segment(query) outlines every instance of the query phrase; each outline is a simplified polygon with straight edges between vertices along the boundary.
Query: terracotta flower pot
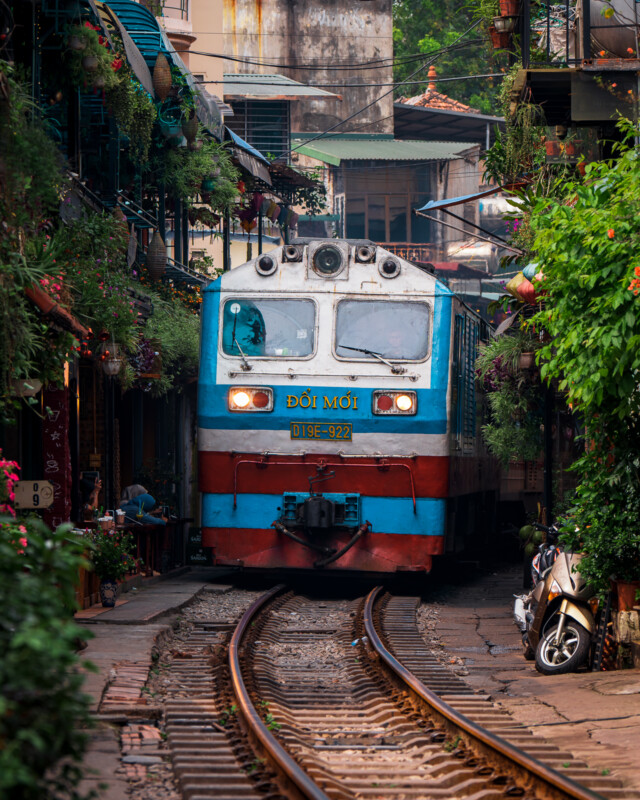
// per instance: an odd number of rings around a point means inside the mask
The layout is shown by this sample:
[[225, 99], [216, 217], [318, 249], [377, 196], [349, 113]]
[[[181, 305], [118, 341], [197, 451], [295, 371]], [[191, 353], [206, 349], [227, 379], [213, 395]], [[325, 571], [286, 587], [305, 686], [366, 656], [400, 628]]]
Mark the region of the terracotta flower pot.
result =
[[627, 582], [621, 581], [616, 581], [616, 586], [618, 602], [618, 611], [627, 611], [632, 610], [635, 603], [636, 594], [640, 587], [640, 581], [631, 581]]
[[505, 49], [509, 46], [511, 33], [504, 31], [497, 31], [495, 27], [491, 26], [489, 29], [489, 33], [492, 43], [494, 49]]
[[504, 16], [509, 17], [517, 16], [519, 12], [519, 0], [499, 0], [500, 16]]
[[553, 140], [547, 140], [545, 143], [546, 154], [549, 156], [556, 156], [560, 155], [560, 142]]

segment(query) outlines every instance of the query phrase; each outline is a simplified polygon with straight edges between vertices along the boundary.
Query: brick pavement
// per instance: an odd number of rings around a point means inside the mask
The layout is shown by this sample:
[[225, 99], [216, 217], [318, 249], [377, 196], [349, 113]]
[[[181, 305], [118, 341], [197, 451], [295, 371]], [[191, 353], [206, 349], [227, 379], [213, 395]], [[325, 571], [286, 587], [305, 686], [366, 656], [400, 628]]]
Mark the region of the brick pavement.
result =
[[160, 712], [144, 689], [156, 645], [171, 629], [173, 620], [180, 610], [203, 592], [227, 592], [231, 586], [217, 583], [229, 571], [218, 569], [195, 569], [190, 572], [151, 583], [135, 591], [124, 594], [115, 608], [107, 609], [96, 606], [76, 614], [76, 620], [93, 634], [81, 654], [82, 660], [92, 662], [98, 671], [86, 671], [84, 690], [91, 698], [91, 709], [97, 720], [97, 725], [90, 735], [90, 742], [84, 761], [85, 777], [82, 790], [97, 789], [100, 800], [125, 800], [130, 782], [143, 779], [149, 766], [164, 760], [158, 747], [160, 735], [153, 722]]
[[512, 620], [513, 595], [521, 592], [522, 568], [505, 568], [498, 572], [485, 574], [463, 587], [448, 589], [440, 596], [442, 605], [438, 605], [436, 631], [444, 650], [469, 672], [464, 677], [474, 688], [486, 690], [519, 721], [606, 774], [619, 777], [627, 786], [640, 792], [640, 669], [595, 673], [587, 672], [551, 677], [537, 673], [534, 663], [523, 659], [519, 632]]

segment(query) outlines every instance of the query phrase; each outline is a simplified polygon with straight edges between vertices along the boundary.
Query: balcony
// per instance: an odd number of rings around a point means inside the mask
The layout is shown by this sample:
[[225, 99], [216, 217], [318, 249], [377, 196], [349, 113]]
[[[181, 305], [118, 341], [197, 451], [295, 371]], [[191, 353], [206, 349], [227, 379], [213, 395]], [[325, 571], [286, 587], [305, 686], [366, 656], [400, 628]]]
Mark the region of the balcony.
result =
[[513, 87], [512, 106], [525, 100], [541, 107], [548, 126], [606, 126], [607, 134], [620, 116], [633, 116], [637, 95], [637, 74], [640, 70], [636, 20], [640, 21], [634, 0], [579, 0], [556, 4], [534, 4], [529, 0], [522, 0], [514, 33], [519, 36], [523, 67]]

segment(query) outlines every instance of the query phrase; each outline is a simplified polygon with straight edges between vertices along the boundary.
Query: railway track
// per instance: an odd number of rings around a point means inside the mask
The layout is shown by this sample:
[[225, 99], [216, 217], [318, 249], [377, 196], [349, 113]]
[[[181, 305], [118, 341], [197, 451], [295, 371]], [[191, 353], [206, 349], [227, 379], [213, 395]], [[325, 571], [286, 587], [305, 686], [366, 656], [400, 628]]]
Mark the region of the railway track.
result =
[[[440, 664], [427, 649], [416, 625], [417, 598], [391, 597], [376, 589], [364, 600], [316, 601], [275, 588], [251, 605], [231, 635], [227, 662], [212, 668], [205, 626], [194, 632], [194, 652], [181, 664], [189, 695], [167, 705], [168, 743], [185, 800], [248, 800], [281, 797], [345, 800], [356, 798], [409, 798], [490, 800], [508, 797], [590, 800], [631, 797], [614, 778], [600, 774], [514, 722], [509, 715]], [[215, 701], [210, 694], [212, 680], [218, 680]]]

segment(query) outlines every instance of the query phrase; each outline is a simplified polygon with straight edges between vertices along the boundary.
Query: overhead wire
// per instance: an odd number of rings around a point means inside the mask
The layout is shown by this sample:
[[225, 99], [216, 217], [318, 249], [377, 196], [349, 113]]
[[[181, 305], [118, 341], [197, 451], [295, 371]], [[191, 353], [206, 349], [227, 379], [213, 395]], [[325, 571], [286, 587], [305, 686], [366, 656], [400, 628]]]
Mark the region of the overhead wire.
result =
[[[304, 84], [305, 87], [312, 88], [365, 88], [396, 87], [402, 85], [423, 85], [431, 79], [425, 78], [424, 80], [414, 81], [404, 81], [385, 83], [348, 83], [340, 84], [308, 83]], [[505, 78], [505, 73], [488, 73], [486, 74], [480, 74], [442, 78], [438, 77], [437, 82], [450, 82], [486, 78]], [[212, 84], [229, 84], [229, 79], [225, 80], [198, 80], [194, 81], [197, 85]], [[287, 85], [280, 82], [274, 82], [260, 81], [258, 86], [269, 86], [282, 88]], [[246, 81], [239, 80], [238, 83], [252, 83], [253, 76], [249, 76]]]
[[459, 49], [482, 43], [483, 39], [476, 39], [459, 44], [455, 43], [449, 46], [426, 53], [420, 53], [399, 57], [394, 56], [360, 62], [349, 62], [329, 64], [323, 63], [310, 64], [300, 63], [285, 63], [274, 61], [268, 61], [251, 57], [245, 57], [187, 48], [176, 48], [175, 53], [188, 53], [192, 55], [196, 55], [247, 64], [252, 66], [271, 67], [280, 69], [303, 70], [319, 70], [332, 71], [377, 69], [405, 65]]
[[[338, 122], [313, 138], [306, 141], [305, 144], [321, 139], [327, 134], [354, 118], [368, 109], [393, 92], [396, 88], [392, 88], [385, 92], [377, 98]], [[438, 55], [434, 56], [405, 78], [407, 82], [412, 79], [423, 70], [435, 62], [439, 56], [444, 52], [449, 52], [456, 47], [467, 34], [480, 24], [481, 20], [477, 20], [452, 43], [449, 47], [442, 49]], [[304, 145], [299, 145], [298, 147], [292, 148], [283, 155], [288, 155]], [[401, 82], [400, 85], [405, 82]]]

